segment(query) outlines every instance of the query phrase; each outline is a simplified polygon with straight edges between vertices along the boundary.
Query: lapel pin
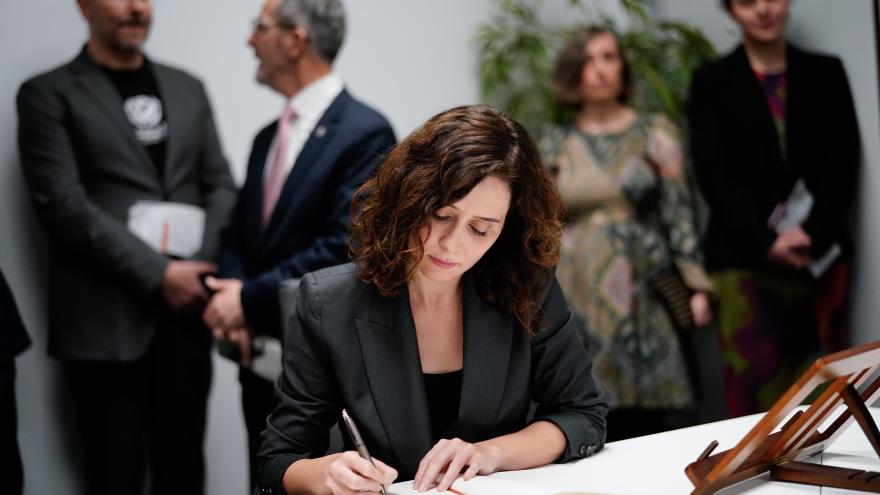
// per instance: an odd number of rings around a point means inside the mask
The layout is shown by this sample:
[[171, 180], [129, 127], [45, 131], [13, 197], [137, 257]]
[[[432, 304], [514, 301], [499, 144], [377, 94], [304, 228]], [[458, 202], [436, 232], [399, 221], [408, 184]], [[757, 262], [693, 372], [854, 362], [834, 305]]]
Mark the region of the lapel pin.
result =
[[319, 139], [323, 137], [326, 133], [327, 131], [326, 127], [322, 125], [317, 127], [314, 132], [315, 137]]

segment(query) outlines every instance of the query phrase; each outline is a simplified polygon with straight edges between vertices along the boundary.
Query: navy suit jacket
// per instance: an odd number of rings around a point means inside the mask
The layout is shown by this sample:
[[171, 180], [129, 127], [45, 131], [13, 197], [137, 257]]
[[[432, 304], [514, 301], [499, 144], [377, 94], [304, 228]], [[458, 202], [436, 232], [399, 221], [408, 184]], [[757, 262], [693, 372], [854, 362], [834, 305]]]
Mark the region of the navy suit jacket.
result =
[[[401, 480], [412, 479], [421, 460], [434, 443], [416, 332], [406, 285], [396, 297], [382, 297], [374, 286], [362, 281], [354, 264], [350, 263], [309, 274], [301, 281], [296, 301], [284, 301], [297, 307], [284, 345], [283, 372], [276, 384], [277, 407], [270, 415], [259, 454], [258, 482], [262, 493], [283, 495], [283, 476], [289, 466], [298, 459], [323, 457], [327, 449], [329, 430], [339, 419], [343, 407], [354, 417], [370, 454], [397, 469]], [[601, 449], [605, 440], [607, 401], [592, 379], [592, 364], [560, 287], [554, 278], [539, 299], [546, 328], [532, 338], [511, 318], [480, 297], [475, 278], [468, 272], [462, 280], [463, 328], [463, 378], [458, 418], [442, 436], [474, 443], [521, 430], [537, 419], [555, 423], [565, 435], [568, 444], [557, 463], [587, 457]], [[351, 441], [345, 436], [346, 450], [352, 450]], [[532, 402], [538, 404], [534, 414], [529, 414]]]
[[287, 178], [267, 226], [262, 227], [263, 182], [265, 162], [277, 125], [277, 121], [262, 129], [255, 138], [249, 160], [246, 182], [240, 192], [231, 219], [222, 236], [219, 268], [220, 276], [244, 280], [241, 300], [247, 324], [256, 332], [280, 337], [280, 308], [278, 300], [278, 288], [283, 279], [300, 277], [308, 272], [348, 261], [347, 244], [352, 194], [370, 175], [388, 150], [396, 141], [391, 127], [383, 116], [351, 97], [344, 89], [327, 109], [304, 146]]

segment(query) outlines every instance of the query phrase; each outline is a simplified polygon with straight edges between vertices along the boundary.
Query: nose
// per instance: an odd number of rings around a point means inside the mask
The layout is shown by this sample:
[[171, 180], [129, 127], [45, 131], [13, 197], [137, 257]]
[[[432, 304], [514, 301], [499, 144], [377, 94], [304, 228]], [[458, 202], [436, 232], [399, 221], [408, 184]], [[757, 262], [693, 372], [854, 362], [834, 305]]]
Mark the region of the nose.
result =
[[438, 243], [443, 251], [452, 254], [457, 254], [463, 236], [465, 233], [465, 224], [460, 225], [454, 225], [446, 226], [439, 236]]

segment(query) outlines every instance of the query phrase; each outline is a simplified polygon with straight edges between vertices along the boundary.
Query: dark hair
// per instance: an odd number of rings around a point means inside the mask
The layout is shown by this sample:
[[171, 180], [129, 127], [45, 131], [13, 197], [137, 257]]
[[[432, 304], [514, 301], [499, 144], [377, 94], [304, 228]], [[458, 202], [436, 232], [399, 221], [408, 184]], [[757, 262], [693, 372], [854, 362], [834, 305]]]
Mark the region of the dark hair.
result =
[[579, 110], [582, 104], [581, 91], [583, 69], [586, 63], [586, 47], [588, 43], [601, 34], [609, 34], [615, 39], [622, 64], [622, 90], [618, 97], [618, 101], [625, 104], [629, 101], [632, 93], [632, 81], [631, 68], [617, 35], [607, 28], [596, 25], [576, 28], [567, 38], [556, 59], [552, 76], [553, 95], [557, 104], [569, 110]]
[[721, 0], [721, 4], [724, 9], [728, 11], [732, 10], [731, 9], [732, 0]]
[[366, 182], [354, 195], [352, 210], [351, 254], [364, 280], [374, 285], [381, 294], [392, 297], [414, 274], [425, 250], [418, 231], [430, 226], [430, 215], [437, 210], [460, 200], [485, 178], [493, 176], [505, 181], [511, 187], [511, 203], [499, 238], [472, 269], [481, 296], [518, 321], [529, 335], [536, 333], [541, 323], [540, 305], [536, 298], [549, 281], [550, 268], [556, 265], [559, 255], [563, 207], [554, 184], [543, 164], [533, 140], [519, 123], [489, 106], [459, 106], [432, 117], [391, 151], [375, 176]]

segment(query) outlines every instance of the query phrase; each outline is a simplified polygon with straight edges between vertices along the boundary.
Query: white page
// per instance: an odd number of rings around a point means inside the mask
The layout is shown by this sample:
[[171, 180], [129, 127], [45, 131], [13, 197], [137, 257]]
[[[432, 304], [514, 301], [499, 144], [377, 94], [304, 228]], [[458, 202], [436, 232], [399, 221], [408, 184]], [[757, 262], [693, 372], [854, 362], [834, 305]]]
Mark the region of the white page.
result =
[[449, 491], [439, 492], [432, 490], [424, 492], [417, 492], [412, 489], [412, 482], [398, 484], [388, 491], [388, 495], [501, 495], [600, 495], [585, 491], [573, 491], [560, 489], [543, 485], [518, 481], [512, 481], [490, 476], [477, 476], [468, 481], [458, 480], [453, 483], [452, 488], [455, 492]]
[[802, 224], [808, 216], [814, 203], [814, 197], [807, 187], [804, 179], [799, 179], [794, 186], [786, 201], [776, 208], [768, 220], [768, 225], [772, 228], [779, 234], [792, 230]]
[[839, 243], [834, 242], [824, 255], [817, 259], [812, 261], [808, 266], [808, 269], [815, 279], [819, 279], [837, 258], [843, 253]]
[[128, 219], [128, 230], [136, 235], [157, 252], [183, 258], [188, 258], [194, 255], [201, 249], [204, 235], [205, 213], [203, 209], [193, 205], [178, 203], [150, 201], [138, 201], [129, 208]]

